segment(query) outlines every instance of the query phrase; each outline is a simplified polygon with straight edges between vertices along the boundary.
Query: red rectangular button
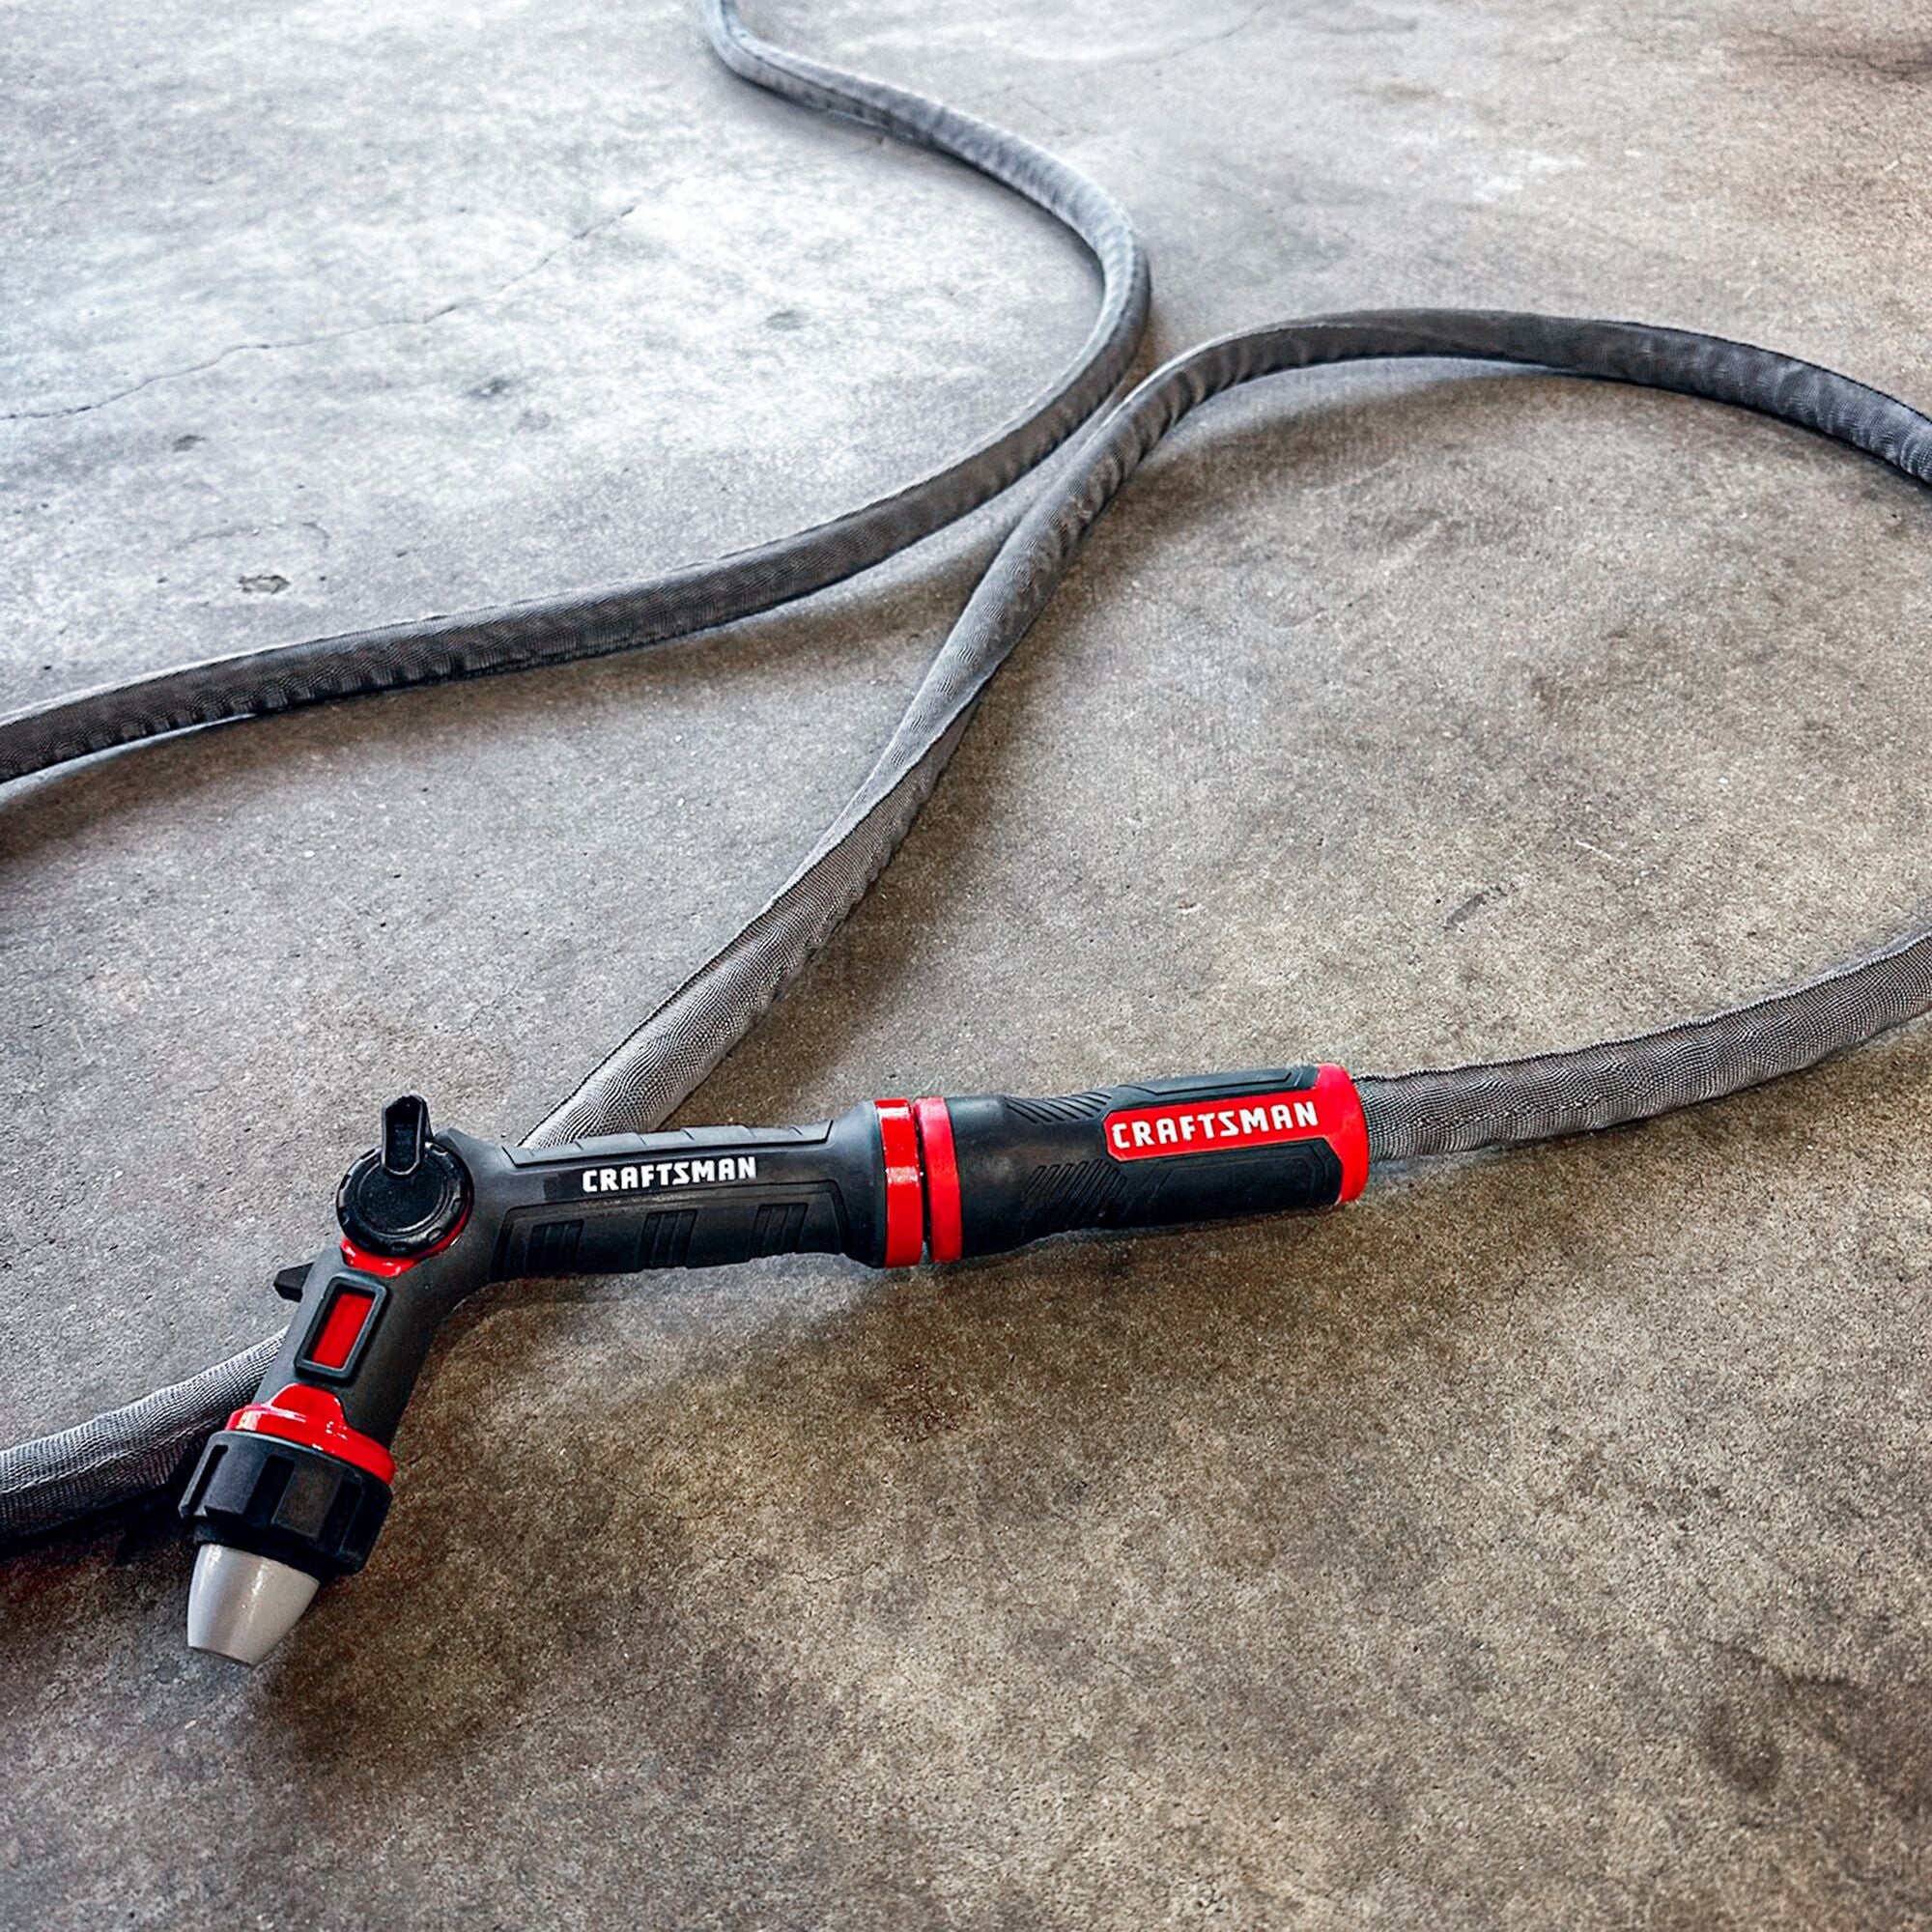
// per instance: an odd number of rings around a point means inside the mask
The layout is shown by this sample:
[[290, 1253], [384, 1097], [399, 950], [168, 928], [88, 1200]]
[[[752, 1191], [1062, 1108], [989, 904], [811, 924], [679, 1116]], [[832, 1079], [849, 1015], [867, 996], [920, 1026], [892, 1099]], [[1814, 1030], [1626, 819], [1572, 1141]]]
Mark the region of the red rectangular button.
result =
[[336, 1290], [315, 1338], [302, 1360], [317, 1367], [340, 1371], [351, 1358], [376, 1298], [370, 1292], [345, 1286]]

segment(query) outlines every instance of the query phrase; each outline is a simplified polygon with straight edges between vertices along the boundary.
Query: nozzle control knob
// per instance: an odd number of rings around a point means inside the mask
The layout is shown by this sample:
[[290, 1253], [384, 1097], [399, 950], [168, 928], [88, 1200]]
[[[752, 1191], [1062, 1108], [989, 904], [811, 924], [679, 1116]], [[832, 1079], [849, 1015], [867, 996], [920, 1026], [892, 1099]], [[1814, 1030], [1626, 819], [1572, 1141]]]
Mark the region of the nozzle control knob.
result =
[[352, 1242], [371, 1253], [391, 1259], [419, 1255], [438, 1245], [460, 1225], [470, 1194], [468, 1174], [456, 1156], [433, 1139], [428, 1105], [419, 1095], [404, 1094], [384, 1108], [380, 1145], [357, 1160], [343, 1179], [337, 1197], [338, 1221]]

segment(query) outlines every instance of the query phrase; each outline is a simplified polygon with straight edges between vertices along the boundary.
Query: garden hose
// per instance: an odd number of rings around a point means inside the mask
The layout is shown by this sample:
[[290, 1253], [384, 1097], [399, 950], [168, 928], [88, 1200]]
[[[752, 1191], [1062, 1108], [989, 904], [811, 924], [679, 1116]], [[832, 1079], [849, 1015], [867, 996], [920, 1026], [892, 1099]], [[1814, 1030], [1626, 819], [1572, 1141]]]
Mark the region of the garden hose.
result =
[[14, 775], [157, 732], [318, 700], [628, 648], [767, 608], [875, 562], [998, 492], [1077, 429], [975, 589], [869, 773], [770, 902], [666, 1000], [516, 1148], [432, 1126], [415, 1095], [391, 1102], [376, 1149], [350, 1168], [337, 1203], [341, 1236], [276, 1284], [298, 1307], [289, 1329], [185, 1382], [0, 1457], [0, 1540], [39, 1533], [154, 1487], [201, 1445], [184, 1505], [199, 1542], [195, 1642], [253, 1662], [290, 1626], [319, 1583], [360, 1567], [387, 1510], [391, 1437], [431, 1338], [451, 1307], [486, 1281], [835, 1252], [874, 1266], [961, 1260], [1080, 1228], [1124, 1229], [1336, 1204], [1354, 1198], [1378, 1164], [1523, 1143], [1639, 1120], [1806, 1067], [1932, 1007], [1932, 928], [1915, 928], [1858, 960], [1719, 1013], [1567, 1051], [1378, 1078], [1318, 1064], [1150, 1080], [1043, 1099], [995, 1095], [876, 1100], [806, 1127], [662, 1129], [662, 1123], [813, 957], [889, 861], [949, 760], [988, 683], [1049, 601], [1090, 529], [1159, 441], [1203, 401], [1255, 379], [1350, 362], [1421, 357], [1505, 364], [1715, 399], [1805, 428], [1932, 482], [1932, 422], [1908, 406], [1838, 374], [1775, 352], [1673, 328], [1498, 311], [1369, 311], [1299, 320], [1236, 333], [1180, 354], [1107, 409], [1147, 310], [1147, 269], [1124, 214], [1072, 170], [984, 123], [764, 45], [713, 0], [713, 43], [737, 71], [795, 99], [863, 118], [969, 161], [1061, 216], [1102, 264], [1103, 314], [1073, 370], [1034, 413], [921, 485], [815, 531], [641, 586], [251, 654], [114, 688], [0, 721], [0, 774]]

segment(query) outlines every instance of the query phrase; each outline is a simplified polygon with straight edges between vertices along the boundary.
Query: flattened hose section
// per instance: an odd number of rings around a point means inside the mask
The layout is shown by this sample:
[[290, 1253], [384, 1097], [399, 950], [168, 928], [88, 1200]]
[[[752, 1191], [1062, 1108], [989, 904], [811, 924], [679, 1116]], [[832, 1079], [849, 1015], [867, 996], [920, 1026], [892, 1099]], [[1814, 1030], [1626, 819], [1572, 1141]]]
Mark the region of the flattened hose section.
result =
[[705, 0], [712, 47], [730, 69], [772, 93], [881, 128], [904, 142], [953, 156], [1037, 206], [1084, 242], [1102, 272], [1101, 305], [1081, 351], [1045, 394], [953, 463], [870, 504], [817, 526], [727, 556], [638, 582], [229, 656], [50, 701], [0, 721], [0, 782], [100, 750], [189, 726], [262, 715], [331, 699], [605, 655], [681, 637], [768, 610], [862, 572], [923, 539], [1002, 493], [1046, 457], [1099, 408], [1125, 376], [1144, 329], [1151, 296], [1146, 253], [1123, 208], [1094, 182], [1022, 137], [911, 92], [793, 55], [754, 37], [741, 24], [734, 0]]
[[[685, 982], [528, 1138], [532, 1145], [658, 1125], [813, 955], [891, 857], [952, 753], [984, 688], [1046, 604], [1094, 524], [1151, 450], [1194, 408], [1223, 390], [1263, 376], [1354, 360], [1424, 357], [1498, 361], [1672, 390], [1734, 404], [1813, 430], [1875, 456], [1919, 481], [1932, 480], [1932, 422], [1901, 403], [1817, 366], [1735, 342], [1640, 325], [1491, 312], [1396, 311], [1331, 315], [1226, 337], [1176, 357], [1085, 433], [1015, 526], [946, 639], [878, 762], [790, 880], [734, 939]], [[1618, 1041], [1492, 1065], [1358, 1080], [1374, 1156], [1382, 1160], [1504, 1145], [1635, 1120], [1800, 1069], [1932, 1006], [1932, 930], [1918, 929], [1862, 961], [1727, 1012]], [[156, 1436], [142, 1405], [0, 1457], [0, 1538], [44, 1527], [130, 1494], [156, 1476]], [[172, 1413], [205, 1388], [204, 1432], [254, 1382], [259, 1351], [153, 1399]], [[117, 1445], [83, 1471], [68, 1444], [103, 1430]]]

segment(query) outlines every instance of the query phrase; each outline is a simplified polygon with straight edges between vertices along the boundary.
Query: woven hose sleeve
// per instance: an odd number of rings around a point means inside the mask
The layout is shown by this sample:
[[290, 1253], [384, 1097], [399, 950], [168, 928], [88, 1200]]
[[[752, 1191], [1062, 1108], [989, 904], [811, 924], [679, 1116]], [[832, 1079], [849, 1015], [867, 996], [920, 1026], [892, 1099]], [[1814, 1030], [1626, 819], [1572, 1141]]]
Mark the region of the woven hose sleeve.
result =
[[1389, 1160], [1471, 1151], [1613, 1126], [1728, 1094], [1810, 1065], [1932, 1009], [1932, 934], [1909, 936], [1884, 952], [1780, 993], [1710, 1016], [1622, 1039], [1506, 1062], [1357, 1079], [1373, 1159]]
[[[539, 1142], [656, 1122], [710, 1069], [810, 958], [891, 857], [944, 768], [987, 684], [1050, 600], [1089, 531], [1158, 442], [1194, 409], [1222, 390], [1268, 375], [1354, 360], [1420, 356], [1512, 362], [1582, 377], [1645, 384], [1746, 407], [1843, 441], [1923, 482], [1932, 476], [1932, 423], [1905, 405], [1818, 366], [1735, 342], [1638, 325], [1486, 312], [1408, 311], [1331, 316], [1259, 329], [1205, 345], [1168, 363], [1087, 432], [1035, 497], [949, 635], [877, 763], [786, 884], [738, 934], [637, 1029], [530, 1138]], [[1932, 933], [1919, 927], [1853, 964], [1727, 1012], [1570, 1052], [1360, 1082], [1375, 1152], [1383, 1158], [1473, 1150], [1634, 1120], [1794, 1071], [1923, 1011], [1932, 1001]], [[143, 1405], [0, 1458], [8, 1520], [97, 1506], [164, 1460], [161, 1425], [182, 1427], [180, 1391], [167, 1391], [152, 1418]], [[88, 1444], [103, 1431], [98, 1466]]]
[[65, 697], [0, 719], [0, 782], [109, 747], [192, 726], [281, 711], [311, 703], [594, 657], [679, 638], [777, 607], [867, 569], [924, 538], [1005, 491], [1046, 457], [1105, 402], [1127, 371], [1147, 321], [1151, 284], [1145, 252], [1121, 205], [1082, 173], [1016, 135], [902, 89], [792, 56], [750, 35], [728, 0], [711, 0], [707, 16], [715, 50], [733, 70], [774, 93], [810, 107], [854, 118], [961, 161], [1039, 207], [1085, 245], [1102, 272], [1100, 307], [1083, 347], [1046, 392], [961, 456], [888, 496], [820, 526], [709, 562], [635, 582], [242, 653]]
[[[707, 23], [714, 50], [733, 71], [775, 94], [817, 110], [848, 116], [969, 165], [1038, 207], [1082, 242], [1101, 271], [1101, 303], [1084, 344], [1044, 394], [956, 459], [887, 497], [826, 524], [721, 559], [633, 583], [239, 654], [67, 697], [0, 719], [0, 782], [97, 752], [179, 729], [282, 711], [304, 704], [592, 657], [676, 638], [773, 608], [869, 568], [963, 516], [1025, 476], [1107, 401], [1128, 370], [1147, 320], [1151, 286], [1146, 254], [1122, 207], [1085, 175], [1021, 137], [909, 91], [791, 55], [749, 33], [730, 0], [708, 0]], [[164, 1480], [177, 1460], [252, 1390], [272, 1354], [272, 1341], [139, 1403], [0, 1454], [0, 1543], [111, 1507]], [[667, 1113], [702, 1074], [685, 1070], [658, 1102]]]
[[31, 1538], [155, 1489], [252, 1394], [274, 1359], [283, 1336], [280, 1330], [249, 1349], [185, 1380], [53, 1435], [0, 1451], [0, 1545]]
[[[1365, 359], [1437, 357], [1526, 364], [1557, 373], [1670, 389], [1758, 411], [1843, 441], [1923, 482], [1932, 476], [1932, 424], [1908, 406], [1824, 368], [1744, 344], [1645, 325], [1495, 312], [1404, 311], [1346, 314], [1278, 325], [1208, 343], [1167, 363], [1085, 434], [1042, 487], [977, 587], [873, 769], [791, 878], [755, 918], [646, 1019], [530, 1137], [535, 1145], [657, 1125], [806, 966], [887, 863], [937, 779], [982, 691], [1053, 595], [1089, 531], [1151, 452], [1189, 412], [1219, 392], [1262, 377]], [[1739, 1010], [1573, 1054], [1361, 1082], [1374, 1153], [1384, 1159], [1505, 1144], [1638, 1118], [1793, 1071], [1925, 1009], [1932, 938], [1915, 931], [1868, 960]]]

